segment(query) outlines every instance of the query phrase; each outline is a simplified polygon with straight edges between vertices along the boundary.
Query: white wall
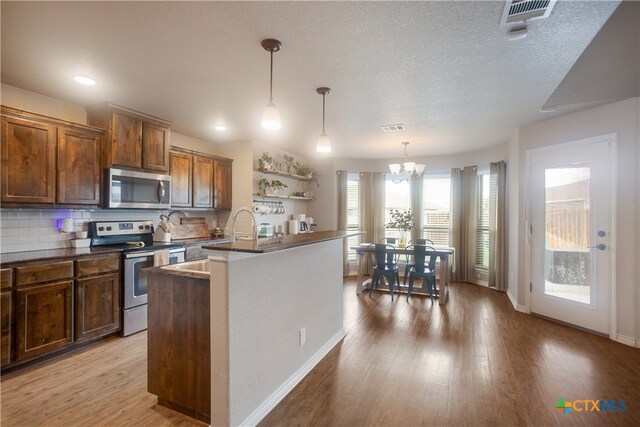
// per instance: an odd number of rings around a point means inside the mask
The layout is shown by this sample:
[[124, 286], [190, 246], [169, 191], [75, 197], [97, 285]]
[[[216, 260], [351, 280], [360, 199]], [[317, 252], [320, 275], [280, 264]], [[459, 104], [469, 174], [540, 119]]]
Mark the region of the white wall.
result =
[[[282, 163], [279, 169], [283, 170], [287, 169], [283, 159], [283, 154], [292, 155], [300, 164], [308, 164], [308, 159], [302, 156], [281, 150], [281, 149], [259, 141], [254, 141], [253, 148], [253, 171], [252, 193], [258, 193], [257, 180], [264, 178], [271, 180], [276, 179], [287, 185], [279, 194], [286, 195], [290, 195], [296, 192], [302, 192], [313, 191], [315, 198], [317, 189], [315, 184], [290, 178], [261, 173], [257, 171], [258, 167], [258, 159], [263, 152], [267, 152], [277, 161]], [[312, 216], [308, 209], [309, 201], [290, 199], [266, 199], [266, 201], [282, 202], [285, 209], [285, 214], [258, 214], [257, 219], [260, 222], [266, 222], [274, 225], [282, 225], [285, 233], [288, 232], [288, 220], [292, 219], [292, 215], [299, 214], [308, 214]], [[256, 196], [255, 200], [264, 200]]]
[[[210, 251], [211, 279], [211, 339], [212, 409], [212, 425], [253, 425], [266, 415], [343, 336], [342, 240], [338, 239], [262, 254]], [[306, 344], [300, 345], [299, 332], [302, 327], [306, 329]], [[213, 326], [228, 324], [228, 336]]]
[[[524, 305], [527, 291], [526, 261], [526, 232], [524, 220], [524, 212], [526, 189], [526, 152], [531, 149], [611, 133], [617, 133], [617, 199], [616, 204], [617, 240], [617, 310], [618, 336], [640, 340], [639, 300], [640, 286], [640, 224], [638, 220], [640, 216], [640, 181], [638, 173], [640, 150], [640, 98], [633, 98], [580, 112], [542, 121], [520, 128], [518, 138], [518, 208], [517, 224], [512, 223], [512, 229], [518, 229], [517, 243], [518, 287], [517, 294], [519, 304]], [[510, 249], [510, 257], [515, 255]]]
[[[519, 195], [518, 191], [519, 173], [519, 130], [516, 130], [508, 143], [507, 195], [507, 204], [508, 212], [507, 216], [508, 230], [508, 258], [507, 262], [508, 266], [508, 294], [514, 306], [517, 306], [518, 296], [519, 273], [518, 258], [519, 234]], [[519, 310], [525, 310], [521, 306]]]

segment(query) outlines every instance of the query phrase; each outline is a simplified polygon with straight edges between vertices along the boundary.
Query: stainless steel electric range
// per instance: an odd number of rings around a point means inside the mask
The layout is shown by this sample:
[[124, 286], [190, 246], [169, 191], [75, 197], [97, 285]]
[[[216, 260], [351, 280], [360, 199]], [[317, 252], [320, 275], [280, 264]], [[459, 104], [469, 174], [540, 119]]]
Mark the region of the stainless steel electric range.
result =
[[147, 329], [147, 275], [146, 270], [157, 264], [159, 259], [164, 259], [170, 264], [183, 262], [185, 258], [185, 249], [183, 244], [153, 242], [153, 221], [149, 220], [142, 221], [95, 221], [89, 222], [89, 234], [92, 246], [106, 246], [122, 248], [121, 276], [122, 288], [122, 337]]

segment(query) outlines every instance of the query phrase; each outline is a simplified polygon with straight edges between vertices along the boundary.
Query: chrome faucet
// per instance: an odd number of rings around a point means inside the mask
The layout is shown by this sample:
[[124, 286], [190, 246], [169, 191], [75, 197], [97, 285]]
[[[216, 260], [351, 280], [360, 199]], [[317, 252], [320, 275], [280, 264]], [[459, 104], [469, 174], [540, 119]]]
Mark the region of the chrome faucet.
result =
[[251, 209], [245, 207], [241, 207], [238, 211], [232, 218], [232, 240], [234, 243], [237, 239], [237, 235], [244, 233], [238, 233], [235, 229], [237, 217], [238, 217], [240, 213], [245, 212], [249, 213], [252, 219], [252, 240], [255, 240], [257, 245], [258, 239], [258, 232], [256, 219], [254, 214]]

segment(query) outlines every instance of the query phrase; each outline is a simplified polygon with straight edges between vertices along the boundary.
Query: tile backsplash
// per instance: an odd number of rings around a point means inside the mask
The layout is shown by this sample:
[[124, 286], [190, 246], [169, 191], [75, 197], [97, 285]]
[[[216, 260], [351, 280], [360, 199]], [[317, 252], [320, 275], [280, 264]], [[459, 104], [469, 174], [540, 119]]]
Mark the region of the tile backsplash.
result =
[[[72, 218], [74, 223], [74, 231], [88, 230], [87, 222], [98, 220], [153, 220], [156, 227], [159, 222], [161, 214], [167, 214], [171, 211], [139, 210], [95, 210], [43, 209], [0, 209], [0, 252], [5, 253], [64, 248], [71, 247], [71, 240], [75, 238], [75, 233], [62, 233], [57, 226], [59, 221], [66, 218]], [[189, 216], [204, 216], [209, 227], [216, 223], [218, 217], [212, 212], [194, 212]]]

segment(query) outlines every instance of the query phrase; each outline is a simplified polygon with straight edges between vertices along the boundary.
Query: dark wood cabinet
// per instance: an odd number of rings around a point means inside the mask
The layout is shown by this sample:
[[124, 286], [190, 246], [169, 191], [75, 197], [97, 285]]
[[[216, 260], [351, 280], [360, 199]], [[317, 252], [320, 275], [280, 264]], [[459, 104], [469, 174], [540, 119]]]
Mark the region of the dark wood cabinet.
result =
[[0, 346], [0, 366], [5, 366], [11, 362], [12, 344], [12, 330], [13, 316], [12, 291], [10, 290], [0, 292], [0, 339], [1, 337]]
[[195, 208], [231, 209], [232, 195], [232, 164], [233, 160], [182, 149], [174, 148], [171, 152], [172, 201], [172, 207]]
[[170, 134], [168, 128], [149, 123], [143, 123], [143, 169], [167, 173], [169, 170], [169, 142]]
[[12, 207], [28, 207], [49, 206], [54, 204], [73, 205], [99, 205], [101, 180], [101, 149], [104, 130], [2, 106], [2, 144], [1, 201]]
[[94, 256], [80, 256], [75, 259], [31, 262], [0, 270], [1, 284], [1, 331], [0, 364], [2, 368], [11, 367], [80, 343], [113, 334], [121, 329], [121, 309], [120, 252]]
[[113, 112], [111, 120], [111, 137], [106, 145], [106, 151], [107, 164], [114, 166], [129, 167], [138, 169], [142, 167], [142, 121], [134, 117], [117, 112]]
[[216, 159], [214, 163], [214, 207], [217, 209], [231, 209], [232, 205], [232, 161], [225, 161]]
[[214, 170], [214, 161], [211, 159], [199, 156], [194, 156], [193, 167], [193, 207], [214, 208], [214, 200], [213, 196], [214, 192], [213, 188]]
[[209, 280], [181, 275], [152, 271], [148, 277], [148, 362], [148, 391], [158, 397], [158, 404], [170, 408], [207, 423], [211, 421], [211, 398], [210, 379], [211, 373], [210, 338], [210, 303]]
[[100, 205], [101, 165], [100, 161], [101, 147], [101, 138], [100, 134], [79, 131], [74, 129], [59, 128], [58, 133], [57, 156], [58, 165], [57, 182], [57, 204], [77, 204]]
[[12, 340], [13, 320], [14, 314], [12, 296], [13, 294], [11, 289], [13, 285], [13, 269], [1, 269], [0, 272], [0, 356], [0, 366], [4, 367], [11, 362], [12, 356]]
[[192, 207], [192, 185], [193, 163], [193, 155], [179, 152], [171, 152], [171, 167], [170, 172], [172, 180], [171, 184], [172, 186], [172, 196], [171, 205], [174, 207]]
[[51, 283], [20, 288], [16, 289], [16, 345], [15, 358], [17, 362], [27, 360], [43, 354], [69, 346], [73, 343], [72, 324], [72, 316], [73, 280], [65, 280]]
[[97, 337], [120, 330], [120, 286], [119, 273], [110, 274], [76, 280], [75, 299], [75, 341], [78, 342]]
[[170, 128], [172, 123], [135, 111], [111, 104], [103, 104], [87, 107], [89, 124], [106, 129], [107, 135], [102, 154], [103, 167], [121, 167], [152, 172], [169, 173], [169, 166]]
[[75, 341], [79, 342], [89, 339], [106, 335], [120, 330], [120, 277], [119, 273], [120, 257], [117, 253], [103, 256], [76, 260], [75, 313]]
[[56, 142], [56, 126], [49, 124], [20, 118], [4, 116], [5, 111], [3, 108], [2, 129], [1, 166], [2, 164], [1, 199], [2, 203], [30, 203], [51, 204], [55, 203], [55, 182], [56, 172], [55, 168]]

